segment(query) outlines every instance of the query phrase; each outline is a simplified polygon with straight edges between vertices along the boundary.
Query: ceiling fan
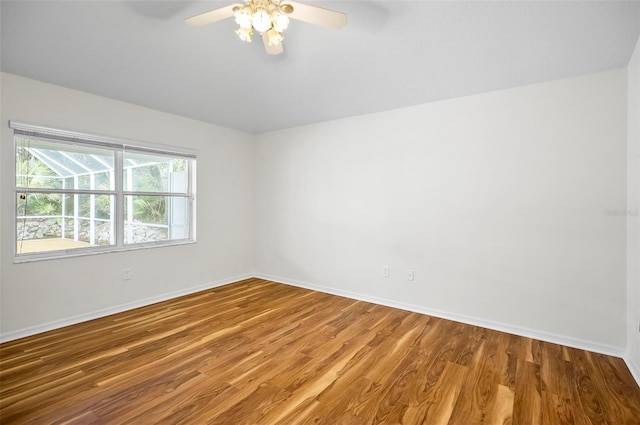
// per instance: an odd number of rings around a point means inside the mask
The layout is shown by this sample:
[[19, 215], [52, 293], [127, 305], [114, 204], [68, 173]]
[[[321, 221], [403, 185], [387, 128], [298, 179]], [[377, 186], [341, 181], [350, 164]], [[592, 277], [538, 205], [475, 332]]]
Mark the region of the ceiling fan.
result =
[[239, 27], [235, 32], [242, 41], [250, 42], [255, 30], [261, 36], [267, 53], [273, 55], [277, 55], [283, 52], [282, 42], [285, 38], [282, 34], [287, 28], [289, 24], [289, 18], [308, 23], [319, 25], [327, 28], [340, 29], [347, 23], [347, 16], [343, 13], [319, 7], [286, 0], [245, 0], [245, 4], [236, 4], [209, 11], [186, 19], [186, 23], [192, 26], [204, 26], [233, 16]]

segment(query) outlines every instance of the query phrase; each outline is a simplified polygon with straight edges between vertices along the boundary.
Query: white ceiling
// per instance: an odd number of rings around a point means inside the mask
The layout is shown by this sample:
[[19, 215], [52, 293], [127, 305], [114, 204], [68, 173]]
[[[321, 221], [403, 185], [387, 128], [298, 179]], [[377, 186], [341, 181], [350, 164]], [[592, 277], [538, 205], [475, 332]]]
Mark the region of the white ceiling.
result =
[[185, 25], [184, 18], [233, 3], [229, 1], [0, 1], [1, 24], [1, 70], [7, 72], [253, 133], [324, 121], [527, 84], [602, 71], [626, 66], [640, 32], [640, 1], [527, 1], [310, 1], [306, 2], [347, 13], [349, 22], [342, 30], [329, 30], [294, 20], [285, 34], [284, 55], [268, 57], [259, 39], [247, 45], [236, 37], [232, 18], [199, 29]]

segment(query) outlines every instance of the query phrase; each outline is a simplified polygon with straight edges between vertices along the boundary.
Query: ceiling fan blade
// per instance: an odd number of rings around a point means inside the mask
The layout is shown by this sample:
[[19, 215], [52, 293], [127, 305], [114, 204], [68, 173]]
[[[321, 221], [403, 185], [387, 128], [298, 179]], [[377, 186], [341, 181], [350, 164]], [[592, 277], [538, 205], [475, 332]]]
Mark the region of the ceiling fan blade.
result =
[[268, 36], [266, 32], [262, 32], [264, 33], [261, 33], [262, 38], [265, 48], [266, 52], [271, 55], [277, 55], [282, 53], [283, 51], [283, 46], [281, 42], [276, 44], [270, 45], [269, 42]]
[[233, 16], [234, 14], [233, 9], [238, 5], [230, 5], [225, 7], [213, 10], [185, 19], [185, 21], [188, 25], [195, 26], [202, 26], [216, 22]]
[[294, 9], [288, 16], [293, 19], [330, 28], [339, 29], [346, 25], [347, 21], [347, 15], [343, 13], [319, 7], [292, 1], [287, 1], [283, 0], [281, 4], [286, 5], [291, 5]]

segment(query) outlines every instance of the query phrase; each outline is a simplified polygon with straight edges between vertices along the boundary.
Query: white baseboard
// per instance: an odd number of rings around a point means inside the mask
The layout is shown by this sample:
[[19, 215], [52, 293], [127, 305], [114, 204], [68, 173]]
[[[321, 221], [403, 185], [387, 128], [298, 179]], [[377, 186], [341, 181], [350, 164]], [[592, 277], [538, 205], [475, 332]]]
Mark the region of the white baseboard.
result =
[[633, 359], [630, 354], [627, 353], [624, 358], [626, 364], [639, 386], [640, 386], [640, 364], [638, 359]]
[[425, 307], [348, 291], [341, 290], [331, 287], [303, 282], [276, 276], [256, 273], [255, 277], [299, 287], [372, 303], [428, 315], [454, 321], [526, 337], [589, 351], [624, 358], [624, 352], [622, 348], [566, 336], [489, 320], [437, 310]]
[[147, 298], [92, 312], [74, 316], [42, 324], [5, 333], [0, 335], [0, 343], [10, 341], [29, 336], [80, 323], [137, 308], [149, 305], [213, 288], [222, 286], [253, 277], [253, 274], [248, 274], [228, 278], [184, 289]]

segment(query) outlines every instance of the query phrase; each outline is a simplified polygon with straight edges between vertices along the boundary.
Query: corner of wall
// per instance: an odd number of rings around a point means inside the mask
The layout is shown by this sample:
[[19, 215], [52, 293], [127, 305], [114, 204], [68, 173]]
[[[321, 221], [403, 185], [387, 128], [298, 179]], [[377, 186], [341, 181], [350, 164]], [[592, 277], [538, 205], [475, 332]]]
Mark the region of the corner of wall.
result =
[[639, 386], [640, 386], [640, 366], [639, 362], [629, 355], [628, 354], [622, 359], [624, 359], [626, 364]]
[[625, 361], [640, 386], [640, 240], [640, 37], [627, 67], [627, 200], [626, 232], [627, 236], [626, 270], [627, 288], [627, 336]]

